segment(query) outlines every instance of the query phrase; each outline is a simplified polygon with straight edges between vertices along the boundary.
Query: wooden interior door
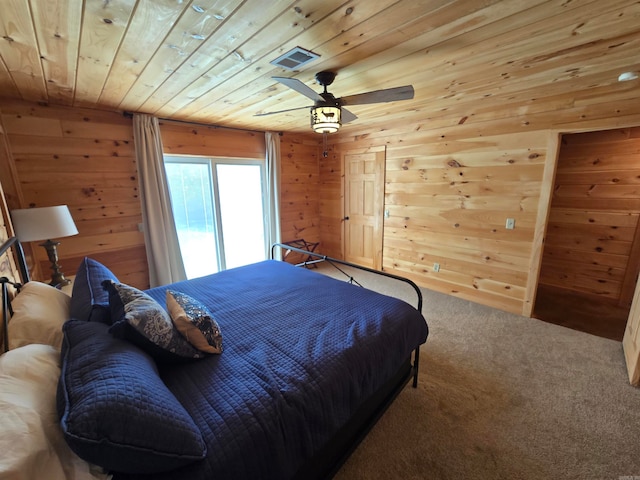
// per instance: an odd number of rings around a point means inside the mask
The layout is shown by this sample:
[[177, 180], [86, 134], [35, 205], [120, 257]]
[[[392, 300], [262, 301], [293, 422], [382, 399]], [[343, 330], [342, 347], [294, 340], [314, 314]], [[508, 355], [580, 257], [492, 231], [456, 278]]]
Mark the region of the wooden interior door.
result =
[[344, 184], [344, 248], [345, 260], [357, 264], [376, 269], [382, 269], [383, 223], [384, 193], [385, 147], [380, 147], [361, 151], [345, 151], [343, 155], [345, 177]]
[[640, 277], [638, 277], [635, 291], [626, 328], [623, 339], [623, 348], [630, 381], [632, 385], [640, 386]]

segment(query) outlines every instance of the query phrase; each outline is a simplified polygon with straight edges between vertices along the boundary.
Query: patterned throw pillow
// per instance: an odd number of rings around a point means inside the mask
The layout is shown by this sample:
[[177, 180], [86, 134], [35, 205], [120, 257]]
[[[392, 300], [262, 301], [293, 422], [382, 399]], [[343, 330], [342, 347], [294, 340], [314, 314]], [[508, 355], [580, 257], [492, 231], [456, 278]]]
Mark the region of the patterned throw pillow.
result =
[[109, 301], [113, 323], [109, 330], [111, 334], [118, 338], [126, 339], [137, 345], [151, 355], [155, 360], [167, 362], [188, 358], [204, 358], [206, 354], [198, 350], [187, 341], [174, 325], [167, 311], [150, 296], [132, 286], [107, 280], [102, 284], [109, 293]]
[[218, 354], [222, 353], [222, 335], [218, 324], [209, 311], [204, 305], [197, 300], [183, 293], [169, 290], [166, 291], [166, 302], [169, 313], [174, 324], [183, 336], [196, 348], [201, 351], [212, 354]]

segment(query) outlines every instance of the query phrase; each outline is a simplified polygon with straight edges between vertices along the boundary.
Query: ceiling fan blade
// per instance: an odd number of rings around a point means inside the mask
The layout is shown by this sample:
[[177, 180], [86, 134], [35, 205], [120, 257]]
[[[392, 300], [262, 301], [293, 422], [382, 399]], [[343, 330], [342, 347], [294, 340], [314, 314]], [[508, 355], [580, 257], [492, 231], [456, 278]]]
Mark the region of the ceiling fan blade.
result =
[[299, 80], [294, 78], [282, 77], [271, 77], [275, 80], [279, 82], [301, 94], [315, 101], [319, 100], [322, 101], [323, 97]]
[[302, 106], [304, 107], [299, 107], [288, 109], [270, 112], [257, 113], [253, 115], [255, 116], [265, 116], [269, 115], [283, 113], [298, 110], [311, 108], [311, 106]]
[[404, 86], [379, 90], [343, 97], [338, 100], [342, 105], [355, 105], [380, 103], [412, 99], [414, 96], [414, 91], [413, 86], [409, 85]]
[[348, 123], [358, 118], [357, 116], [348, 110], [344, 108], [341, 108], [341, 120], [342, 124]]

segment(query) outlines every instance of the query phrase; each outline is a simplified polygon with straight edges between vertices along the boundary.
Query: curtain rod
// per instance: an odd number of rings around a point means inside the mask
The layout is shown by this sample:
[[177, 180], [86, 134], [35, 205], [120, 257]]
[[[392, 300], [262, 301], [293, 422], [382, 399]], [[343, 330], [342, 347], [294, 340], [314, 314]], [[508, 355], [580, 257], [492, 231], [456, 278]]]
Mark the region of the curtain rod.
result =
[[[189, 125], [212, 128], [217, 129], [225, 129], [239, 131], [257, 133], [265, 133], [265, 131], [259, 130], [247, 129], [236, 127], [231, 127], [225, 126], [204, 124], [200, 123], [187, 121], [162, 118], [157, 117], [159, 121]], [[133, 118], [135, 112], [123, 111], [123, 115], [128, 118]], [[283, 132], [279, 131], [281, 132], [277, 132], [279, 136], [283, 136]]]

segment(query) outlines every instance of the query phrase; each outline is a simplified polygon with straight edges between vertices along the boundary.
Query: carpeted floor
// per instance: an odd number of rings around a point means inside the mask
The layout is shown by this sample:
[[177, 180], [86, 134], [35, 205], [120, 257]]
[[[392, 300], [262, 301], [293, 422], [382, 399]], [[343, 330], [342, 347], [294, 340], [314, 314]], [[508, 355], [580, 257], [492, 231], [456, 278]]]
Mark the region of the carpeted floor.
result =
[[[338, 473], [335, 480], [412, 479], [581, 479], [601, 479], [640, 478], [640, 389], [629, 386], [620, 343], [494, 309], [423, 289], [424, 301], [423, 312], [430, 328], [429, 338], [421, 350], [420, 381], [417, 389], [406, 388]], [[354, 277], [367, 287], [414, 302], [415, 297], [405, 288], [397, 290], [386, 282], [359, 273]], [[324, 265], [319, 271], [332, 275], [340, 275]]]

